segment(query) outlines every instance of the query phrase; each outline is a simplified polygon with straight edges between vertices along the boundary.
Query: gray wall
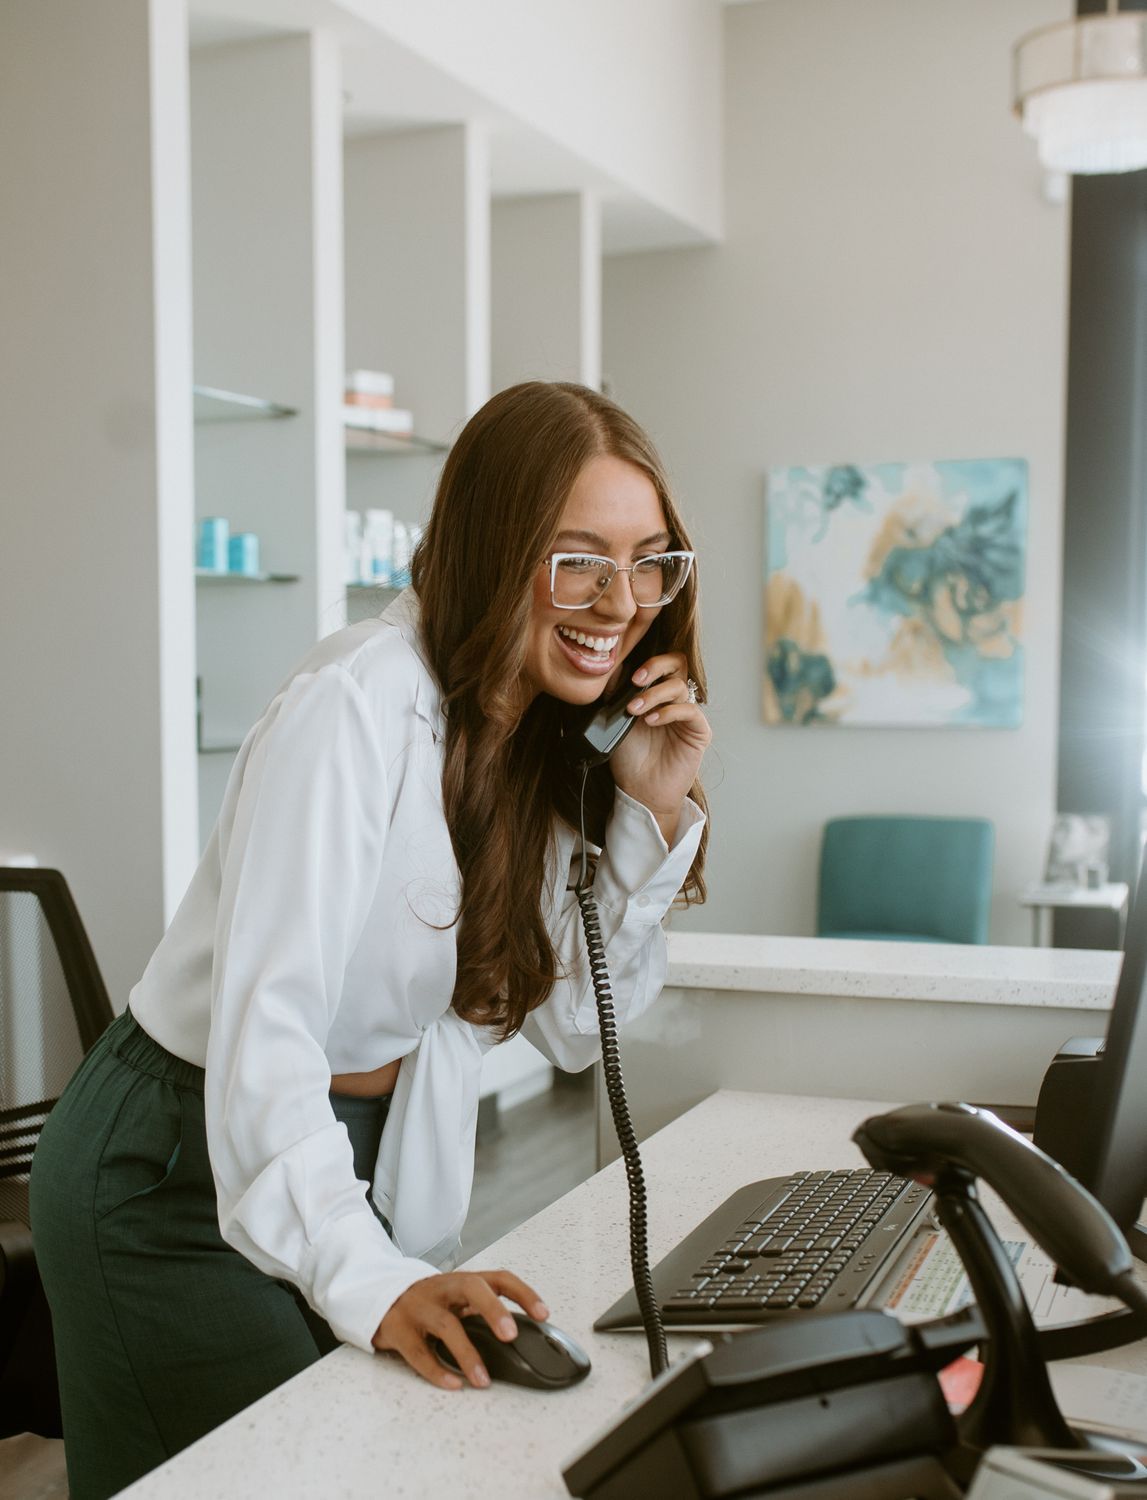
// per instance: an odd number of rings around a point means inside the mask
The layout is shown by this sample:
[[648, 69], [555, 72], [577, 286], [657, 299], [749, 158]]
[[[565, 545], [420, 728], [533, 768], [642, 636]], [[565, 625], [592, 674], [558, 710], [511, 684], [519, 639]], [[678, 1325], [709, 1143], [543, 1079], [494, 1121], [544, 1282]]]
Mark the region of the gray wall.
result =
[[[1070, 15], [1068, 0], [951, 0], [919, 7], [901, 0], [772, 0], [729, 8], [726, 20], [726, 241], [718, 248], [611, 258], [605, 271], [603, 368], [613, 393], [650, 427], [670, 463], [700, 549], [715, 745], [708, 773], [714, 812], [709, 905], [681, 921], [708, 929], [806, 934], [813, 929], [816, 855], [821, 824], [835, 813], [893, 811], [983, 815], [993, 819], [998, 837], [992, 941], [1025, 943], [1030, 929], [1015, 893], [1042, 868], [1055, 802], [1067, 276], [1067, 210], [1044, 199], [1033, 146], [1009, 112], [1010, 55], [1018, 34]], [[902, 730], [766, 727], [761, 723], [763, 477], [770, 464], [989, 457], [1025, 456], [1031, 482], [1025, 638], [1027, 662], [1023, 725], [1017, 730]]]
[[194, 647], [193, 584], [188, 562], [192, 524], [191, 337], [186, 14], [181, 0], [110, 0], [96, 8], [59, 0], [20, 0], [0, 6], [0, 385], [0, 845], [61, 869], [72, 888], [114, 1004], [121, 1007], [183, 892], [195, 860]]

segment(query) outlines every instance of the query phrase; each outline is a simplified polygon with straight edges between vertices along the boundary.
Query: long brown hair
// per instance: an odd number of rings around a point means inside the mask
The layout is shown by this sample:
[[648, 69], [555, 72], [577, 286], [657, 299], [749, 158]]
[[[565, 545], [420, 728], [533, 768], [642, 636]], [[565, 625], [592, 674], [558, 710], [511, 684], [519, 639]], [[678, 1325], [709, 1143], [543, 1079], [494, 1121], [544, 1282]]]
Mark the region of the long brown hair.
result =
[[[644, 472], [657, 490], [674, 548], [691, 547], [659, 457], [642, 429], [616, 404], [585, 386], [530, 381], [500, 392], [471, 418], [447, 456], [428, 527], [413, 559], [412, 572], [429, 658], [442, 689], [446, 723], [443, 792], [445, 814], [461, 876], [454, 1010], [463, 1018], [515, 1033], [561, 975], [542, 909], [552, 857], [555, 815], [576, 828], [579, 788], [559, 742], [576, 711], [541, 693], [522, 712], [525, 651], [535, 573], [552, 545], [568, 495], [586, 462], [603, 454], [626, 460]], [[695, 573], [634, 650], [642, 660], [665, 649], [682, 652], [705, 700]], [[607, 763], [591, 773], [586, 790], [587, 834], [600, 845], [614, 793]], [[704, 900], [704, 837], [680, 896], [686, 903]], [[695, 784], [690, 795], [705, 809], [704, 792]], [[635, 671], [638, 661], [626, 661], [623, 672]]]

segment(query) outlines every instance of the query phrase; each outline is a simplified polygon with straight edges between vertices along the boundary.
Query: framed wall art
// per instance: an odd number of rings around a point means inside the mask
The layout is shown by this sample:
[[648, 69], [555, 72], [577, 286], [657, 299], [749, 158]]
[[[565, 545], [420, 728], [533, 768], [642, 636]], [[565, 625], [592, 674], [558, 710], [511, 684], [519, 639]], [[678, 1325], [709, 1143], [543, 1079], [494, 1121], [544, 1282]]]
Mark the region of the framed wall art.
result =
[[773, 468], [766, 489], [763, 713], [768, 724], [1017, 728], [1023, 705], [1023, 623], [1028, 492], [1027, 463], [1020, 458], [934, 462]]

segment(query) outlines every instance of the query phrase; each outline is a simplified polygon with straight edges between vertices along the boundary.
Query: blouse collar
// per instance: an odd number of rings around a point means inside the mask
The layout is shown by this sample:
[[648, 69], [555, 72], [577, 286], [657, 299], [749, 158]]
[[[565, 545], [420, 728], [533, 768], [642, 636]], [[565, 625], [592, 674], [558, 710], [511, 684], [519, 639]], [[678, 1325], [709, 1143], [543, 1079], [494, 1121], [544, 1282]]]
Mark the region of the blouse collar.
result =
[[420, 602], [413, 588], [407, 587], [384, 611], [381, 618], [394, 627], [410, 646], [423, 669], [419, 676], [415, 697], [415, 711], [429, 726], [436, 741], [441, 742], [445, 736], [445, 715], [443, 710], [441, 689], [429, 659], [421, 628]]

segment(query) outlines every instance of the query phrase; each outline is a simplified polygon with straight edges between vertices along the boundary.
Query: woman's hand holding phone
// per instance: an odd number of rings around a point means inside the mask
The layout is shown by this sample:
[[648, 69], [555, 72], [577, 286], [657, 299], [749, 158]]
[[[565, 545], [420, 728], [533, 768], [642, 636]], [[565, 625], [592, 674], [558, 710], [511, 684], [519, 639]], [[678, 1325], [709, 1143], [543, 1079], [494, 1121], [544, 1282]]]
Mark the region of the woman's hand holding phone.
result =
[[548, 1309], [535, 1292], [515, 1275], [504, 1270], [439, 1274], [416, 1282], [393, 1303], [371, 1340], [376, 1350], [397, 1352], [420, 1376], [441, 1389], [454, 1390], [462, 1388], [463, 1379], [443, 1366], [426, 1341], [435, 1336], [447, 1347], [473, 1387], [489, 1386], [489, 1377], [460, 1320], [469, 1313], [483, 1316], [496, 1336], [504, 1341], [512, 1340], [519, 1331], [500, 1296], [507, 1296], [538, 1321], [548, 1318]]
[[616, 786], [651, 810], [668, 845], [675, 836], [682, 806], [698, 775], [701, 759], [713, 735], [700, 705], [690, 701], [686, 659], [682, 653], [665, 653], [649, 658], [632, 676], [633, 691], [625, 706], [637, 722], [611, 757], [610, 764]]

